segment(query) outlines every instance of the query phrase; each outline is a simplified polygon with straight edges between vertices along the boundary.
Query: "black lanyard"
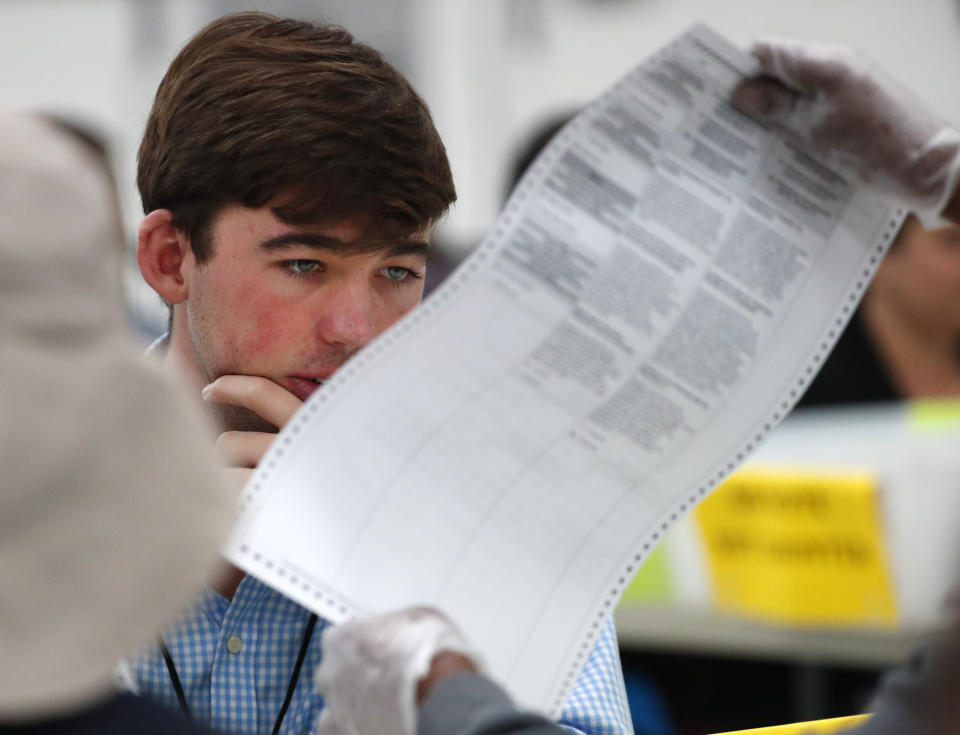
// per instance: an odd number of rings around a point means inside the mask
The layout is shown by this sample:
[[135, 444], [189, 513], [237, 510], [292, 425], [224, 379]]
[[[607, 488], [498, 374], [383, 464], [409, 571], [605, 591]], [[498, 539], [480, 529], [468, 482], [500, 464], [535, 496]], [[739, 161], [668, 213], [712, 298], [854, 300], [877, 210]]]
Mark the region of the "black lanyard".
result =
[[[289, 707], [312, 636], [318, 618], [316, 614], [311, 614], [305, 629], [297, 659], [293, 670], [284, 701], [280, 709], [272, 731], [272, 735], [278, 735], [282, 722]], [[187, 702], [181, 682], [170, 652], [161, 636], [160, 641], [160, 648], [174, 689], [181, 709], [185, 716], [192, 720], [192, 713]]]

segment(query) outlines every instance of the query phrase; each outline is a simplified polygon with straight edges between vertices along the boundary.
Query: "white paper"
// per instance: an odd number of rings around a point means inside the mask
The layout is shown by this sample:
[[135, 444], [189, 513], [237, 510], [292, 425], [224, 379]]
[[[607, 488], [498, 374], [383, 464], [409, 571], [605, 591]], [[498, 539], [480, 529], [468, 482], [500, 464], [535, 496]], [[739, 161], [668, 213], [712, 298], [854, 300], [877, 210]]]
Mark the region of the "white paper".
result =
[[751, 59], [700, 25], [648, 59], [574, 120], [540, 157], [479, 249], [429, 300], [342, 368], [285, 428], [245, 490], [243, 513], [227, 554], [233, 562], [324, 617], [338, 621], [360, 612], [429, 602], [447, 611], [486, 658], [491, 672], [522, 703], [557, 715], [623, 588], [671, 524], [690, 510], [758, 445], [793, 405], [847, 321], [904, 213], [820, 165], [798, 143], [778, 137], [733, 110], [726, 101], [733, 86], [753, 69]]

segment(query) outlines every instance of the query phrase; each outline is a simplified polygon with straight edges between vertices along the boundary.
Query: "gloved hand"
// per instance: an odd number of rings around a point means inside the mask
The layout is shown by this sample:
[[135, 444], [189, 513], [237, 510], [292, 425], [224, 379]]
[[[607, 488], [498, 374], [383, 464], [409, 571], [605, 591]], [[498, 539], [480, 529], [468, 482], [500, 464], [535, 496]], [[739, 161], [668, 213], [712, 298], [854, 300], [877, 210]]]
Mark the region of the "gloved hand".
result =
[[960, 135], [922, 102], [863, 57], [846, 47], [791, 41], [767, 40], [756, 43], [750, 52], [758, 59], [764, 76], [740, 84], [733, 94], [733, 105], [755, 118], [784, 126], [811, 144], [830, 164], [859, 176], [865, 183], [903, 200], [909, 207], [927, 216], [940, 214], [954, 192], [960, 170]]
[[478, 659], [452, 622], [437, 610], [420, 607], [362, 618], [326, 629], [323, 634], [323, 659], [315, 674], [315, 688], [324, 696], [325, 704], [319, 722], [319, 735], [414, 735], [416, 728], [415, 694], [417, 683], [426, 676], [436, 655], [441, 652], [459, 653], [474, 662], [474, 669], [479, 670]]

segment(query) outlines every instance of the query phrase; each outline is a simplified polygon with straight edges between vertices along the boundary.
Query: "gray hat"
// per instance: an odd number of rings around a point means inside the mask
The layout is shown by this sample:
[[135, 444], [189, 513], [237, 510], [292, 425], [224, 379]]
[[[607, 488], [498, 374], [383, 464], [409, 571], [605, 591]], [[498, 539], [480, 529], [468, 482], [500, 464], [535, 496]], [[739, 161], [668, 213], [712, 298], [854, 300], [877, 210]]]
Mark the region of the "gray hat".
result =
[[232, 495], [213, 463], [211, 431], [187, 397], [150, 363], [139, 359], [126, 333], [121, 309], [120, 246], [115, 198], [102, 166], [76, 141], [35, 118], [0, 111], [0, 507], [0, 720], [51, 714], [81, 705], [107, 692], [117, 660], [148, 639], [190, 601], [214, 566], [217, 549], [231, 522]]

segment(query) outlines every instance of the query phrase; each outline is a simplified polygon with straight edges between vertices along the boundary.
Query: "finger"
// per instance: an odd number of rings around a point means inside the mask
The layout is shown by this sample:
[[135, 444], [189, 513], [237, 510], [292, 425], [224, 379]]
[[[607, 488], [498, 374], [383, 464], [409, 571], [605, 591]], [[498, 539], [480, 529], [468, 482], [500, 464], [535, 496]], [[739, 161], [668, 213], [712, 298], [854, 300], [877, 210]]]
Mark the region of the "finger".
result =
[[778, 43], [770, 39], [762, 39], [754, 42], [750, 49], [750, 53], [759, 63], [760, 70], [762, 74], [773, 76], [775, 75], [774, 53], [774, 46]]
[[803, 97], [799, 93], [768, 77], [760, 77], [741, 82], [734, 90], [731, 96], [731, 104], [760, 123], [789, 131], [803, 139], [810, 141], [815, 128], [821, 124], [831, 109], [829, 103], [822, 99], [811, 99]]
[[282, 428], [303, 403], [300, 399], [276, 383], [264, 377], [240, 375], [224, 375], [206, 386], [202, 392], [203, 400], [242, 407], [254, 412], [275, 426]]
[[221, 434], [216, 441], [216, 447], [224, 461], [231, 466], [241, 468], [255, 468], [277, 435], [268, 433], [245, 431], [228, 431]]
[[758, 60], [762, 73], [775, 78], [787, 85], [803, 92], [830, 91], [849, 75], [864, 70], [866, 61], [852, 49], [841, 45], [775, 39], [760, 39], [752, 45], [751, 54]]

